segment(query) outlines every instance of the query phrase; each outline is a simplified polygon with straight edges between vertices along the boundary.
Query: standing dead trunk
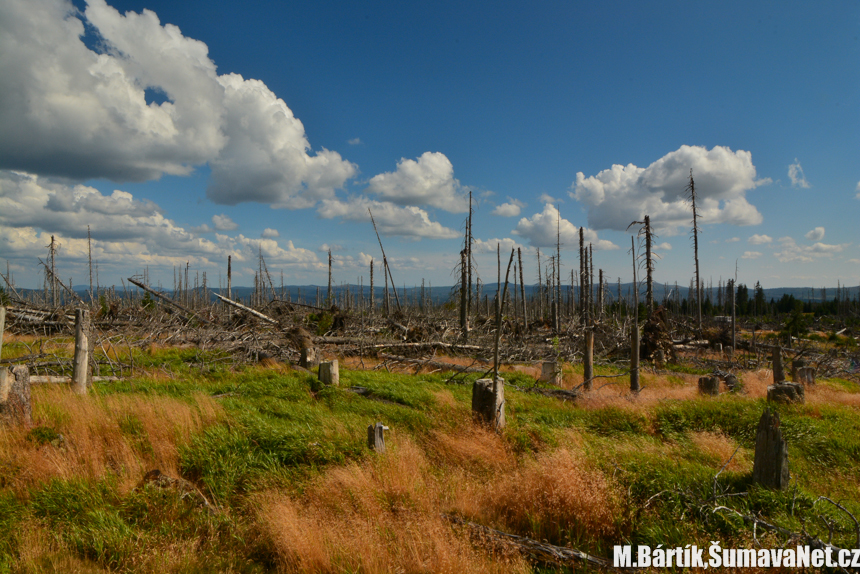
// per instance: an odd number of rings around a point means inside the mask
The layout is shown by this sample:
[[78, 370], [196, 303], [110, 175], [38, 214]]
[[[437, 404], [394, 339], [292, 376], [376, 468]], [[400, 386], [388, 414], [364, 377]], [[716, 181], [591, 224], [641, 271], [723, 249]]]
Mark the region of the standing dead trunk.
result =
[[528, 330], [527, 310], [526, 299], [524, 287], [524, 276], [523, 272], [521, 248], [517, 248], [519, 270], [520, 286], [522, 306], [523, 330], [523, 337]]
[[90, 311], [80, 308], [75, 310], [75, 336], [74, 361], [72, 383], [74, 391], [78, 394], [86, 394], [91, 376], [89, 366], [89, 357], [91, 333]]
[[639, 363], [639, 338], [638, 315], [638, 287], [636, 275], [636, 265], [635, 242], [631, 236], [633, 260], [633, 290], [634, 294], [633, 299], [633, 320], [631, 332], [631, 349], [630, 372], [630, 388], [631, 392], [638, 393], [640, 390]]
[[32, 422], [32, 412], [29, 369], [25, 366], [16, 366], [11, 371], [5, 368], [0, 368], [0, 420], [16, 425], [22, 425], [29, 426]]
[[589, 325], [585, 330], [584, 352], [583, 365], [583, 377], [584, 375], [583, 389], [587, 391], [592, 389], [594, 373], [593, 364], [594, 332], [593, 325]]
[[696, 196], [695, 185], [691, 168], [689, 183], [686, 190], [689, 194], [692, 207], [693, 220], [692, 223], [693, 225], [692, 230], [694, 242], [695, 276], [695, 287], [697, 303], [697, 308], [698, 328], [700, 332], [702, 328], [702, 317], [701, 284], [698, 253], [698, 236], [697, 217]]
[[469, 328], [468, 321], [468, 307], [467, 264], [468, 259], [466, 249], [460, 252], [461, 260], [460, 309], [460, 324], [461, 336], [464, 341], [468, 340], [468, 332]]
[[781, 490], [789, 487], [790, 477], [786, 442], [781, 435], [779, 414], [768, 409], [764, 411], [759, 423], [756, 436], [755, 453], [753, 472], [753, 482], [771, 488]]

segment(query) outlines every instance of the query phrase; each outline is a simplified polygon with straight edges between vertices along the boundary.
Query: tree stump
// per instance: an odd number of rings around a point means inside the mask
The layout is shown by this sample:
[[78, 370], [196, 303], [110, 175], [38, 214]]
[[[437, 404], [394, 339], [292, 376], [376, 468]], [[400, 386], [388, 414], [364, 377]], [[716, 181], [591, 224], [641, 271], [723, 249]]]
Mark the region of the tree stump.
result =
[[541, 380], [557, 386], [561, 386], [562, 380], [562, 373], [558, 362], [554, 360], [550, 361], [545, 361], [542, 363]]
[[738, 392], [743, 388], [740, 382], [734, 374], [730, 374], [725, 377], [725, 383], [727, 388], [732, 392]]
[[318, 356], [317, 349], [313, 347], [306, 347], [301, 349], [300, 360], [300, 366], [306, 369], [310, 370], [318, 366], [320, 363]]
[[505, 426], [504, 395], [504, 379], [498, 377], [495, 385], [492, 379], [477, 379], [473, 385], [472, 394], [472, 408], [473, 414], [481, 421], [492, 426], [497, 430], [502, 430]]
[[715, 396], [719, 394], [720, 381], [718, 377], [714, 376], [708, 376], [704, 377], [700, 377], [698, 381], [698, 389], [700, 394]]
[[74, 361], [72, 381], [72, 386], [76, 393], [81, 394], [86, 394], [91, 378], [91, 373], [89, 363], [91, 328], [90, 311], [80, 308], [75, 310], [75, 334]]
[[790, 479], [786, 441], [782, 438], [778, 413], [765, 409], [757, 428], [753, 474], [753, 482], [769, 488], [773, 488], [781, 490], [788, 487]]
[[807, 366], [806, 361], [802, 358], [797, 358], [792, 361], [792, 379], [794, 382], [798, 382], [798, 370]]
[[805, 403], [805, 394], [803, 385], [798, 383], [788, 382], [783, 382], [778, 384], [768, 386], [767, 393], [767, 400], [772, 402], [795, 403]]
[[390, 429], [381, 422], [377, 422], [375, 425], [370, 425], [367, 430], [368, 436], [368, 447], [378, 453], [384, 453], [386, 450], [384, 439], [384, 431]]
[[806, 385], [814, 385], [816, 381], [815, 380], [815, 367], [801, 367], [797, 369], [795, 377], [795, 382], [799, 384]]
[[319, 379], [323, 384], [328, 385], [339, 386], [339, 365], [338, 360], [334, 360], [330, 361], [326, 361], [319, 364]]
[[785, 381], [785, 377], [783, 367], [781, 349], [779, 346], [774, 346], [772, 353], [773, 373], [773, 377], [774, 385]]
[[0, 420], [13, 424], [29, 425], [32, 421], [32, 412], [29, 369], [25, 366], [16, 366], [10, 371], [5, 368], [0, 368]]

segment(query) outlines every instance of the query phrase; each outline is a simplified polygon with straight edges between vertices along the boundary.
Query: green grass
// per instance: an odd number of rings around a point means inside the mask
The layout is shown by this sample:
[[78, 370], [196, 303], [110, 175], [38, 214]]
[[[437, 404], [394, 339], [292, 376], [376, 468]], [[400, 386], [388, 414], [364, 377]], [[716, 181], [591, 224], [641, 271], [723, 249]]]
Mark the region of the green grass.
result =
[[[137, 365], [170, 372], [166, 380], [141, 377], [117, 383], [95, 385], [93, 395], [165, 396], [192, 401], [195, 394], [215, 395], [225, 414], [178, 448], [181, 476], [195, 483], [223, 512], [211, 514], [201, 510], [192, 499], [152, 485], [123, 490], [115, 473], [98, 480], [75, 478], [34, 481], [25, 493], [0, 483], [0, 572], [10, 572], [23, 549], [22, 524], [39, 524], [78, 559], [115, 571], [153, 570], [164, 548], [190, 548], [184, 566], [170, 571], [265, 572], [277, 566], [270, 542], [253, 526], [251, 502], [256, 494], [275, 488], [298, 495], [327, 469], [372, 457], [366, 446], [366, 426], [380, 420], [396, 434], [426, 445], [435, 431], [457, 435], [470, 421], [471, 384], [446, 384], [449, 374], [409, 375], [384, 372], [341, 370], [340, 388], [322, 387], [314, 376], [284, 369], [228, 368], [223, 355], [190, 349], [135, 353]], [[738, 444], [751, 461], [756, 429], [766, 401], [735, 395], [703, 399], [663, 401], [647, 407], [587, 407], [509, 388], [505, 389], [508, 425], [501, 438], [520, 463], [558, 447], [575, 448], [616, 484], [625, 498], [627, 543], [672, 546], [715, 540], [742, 542], [749, 538], [750, 527], [729, 513], [703, 513], [696, 501], [713, 495], [714, 476], [725, 461], [694, 446], [694, 433], [719, 432]], [[796, 530], [822, 511], [846, 529], [837, 535], [848, 539], [852, 531], [843, 514], [815, 500], [822, 495], [834, 497], [859, 516], [860, 418], [857, 408], [835, 405], [777, 406], [797, 487], [779, 493], [752, 486], [749, 472], [724, 471], [716, 482], [720, 492], [749, 494], [725, 499], [725, 505]], [[59, 407], [45, 405], [38, 425], [26, 437], [36, 448], [61, 449], [56, 429], [68, 423], [69, 414]], [[141, 420], [127, 413], [118, 422], [122, 434], [142, 456], [153, 449]], [[509, 372], [507, 381], [525, 389], [536, 384], [531, 377]], [[840, 390], [857, 391], [853, 382], [836, 379], [819, 383]], [[616, 374], [615, 366], [599, 366], [598, 374]], [[684, 377], [669, 375], [669, 385], [682, 385]], [[360, 386], [370, 391], [366, 397], [348, 390]], [[696, 369], [669, 367], [679, 373], [698, 373]], [[605, 542], [582, 540], [597, 549]], [[572, 446], [573, 434], [581, 441]]]

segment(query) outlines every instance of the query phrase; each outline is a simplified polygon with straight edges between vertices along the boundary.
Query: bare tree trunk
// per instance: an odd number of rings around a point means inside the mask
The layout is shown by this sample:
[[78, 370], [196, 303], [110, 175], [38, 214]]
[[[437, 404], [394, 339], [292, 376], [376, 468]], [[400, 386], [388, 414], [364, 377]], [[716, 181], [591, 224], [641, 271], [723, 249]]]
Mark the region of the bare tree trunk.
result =
[[633, 321], [631, 333], [630, 388], [631, 392], [638, 393], [640, 390], [639, 365], [639, 347], [638, 314], [638, 288], [636, 276], [636, 264], [635, 241], [631, 236], [633, 259], [633, 290], [634, 294], [633, 301]]
[[654, 306], [653, 289], [653, 279], [652, 275], [654, 266], [652, 256], [652, 235], [650, 223], [650, 215], [644, 216], [645, 226], [646, 258], [646, 306], [649, 316], [652, 311]]
[[374, 313], [375, 304], [374, 281], [374, 263], [372, 258], [370, 264], [370, 314], [373, 315]]
[[527, 310], [526, 299], [524, 287], [524, 276], [523, 272], [521, 248], [517, 248], [518, 259], [520, 279], [520, 285], [522, 305], [523, 331], [524, 336], [528, 329]]
[[461, 335], [464, 341], [468, 340], [468, 292], [467, 279], [468, 275], [467, 268], [468, 257], [466, 248], [461, 253], [461, 266], [460, 303], [460, 323]]
[[697, 218], [696, 195], [692, 169], [690, 171], [690, 181], [687, 190], [691, 199], [693, 218], [693, 227], [694, 247], [696, 292], [697, 306], [698, 328], [701, 332], [702, 326], [702, 318], [701, 285], [699, 264], [698, 251], [698, 233]]

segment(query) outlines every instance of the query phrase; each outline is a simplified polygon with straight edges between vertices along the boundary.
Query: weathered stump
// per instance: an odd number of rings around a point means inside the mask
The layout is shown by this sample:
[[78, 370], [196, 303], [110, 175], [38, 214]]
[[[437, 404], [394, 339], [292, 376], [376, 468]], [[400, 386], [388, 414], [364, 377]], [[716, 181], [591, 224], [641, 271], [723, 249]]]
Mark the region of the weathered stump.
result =
[[717, 353], [722, 354], [723, 352], [723, 347], [722, 343], [718, 342], [717, 342], [715, 343], [714, 344], [714, 349]]
[[384, 439], [384, 431], [389, 429], [380, 422], [378, 422], [374, 425], [370, 425], [367, 430], [368, 436], [368, 447], [378, 453], [384, 453], [386, 449]]
[[542, 363], [541, 380], [557, 386], [561, 386], [562, 380], [562, 372], [559, 363], [553, 359], [552, 361], [545, 361]]
[[738, 378], [734, 374], [730, 374], [725, 377], [725, 383], [727, 388], [732, 392], [738, 392], [743, 388]]
[[757, 429], [753, 475], [753, 482], [767, 487], [781, 490], [788, 487], [790, 479], [786, 441], [782, 438], [778, 413], [766, 409], [761, 418]]
[[816, 372], [814, 367], [801, 367], [797, 369], [795, 377], [795, 382], [800, 384], [807, 385], [814, 385], [816, 381], [815, 380], [815, 376]]
[[75, 336], [74, 359], [72, 382], [73, 389], [79, 394], [86, 394], [88, 385], [91, 379], [91, 374], [89, 366], [89, 359], [91, 328], [90, 311], [80, 308], [75, 310]]
[[791, 371], [792, 375], [792, 379], [794, 382], [798, 382], [798, 370], [807, 366], [805, 359], [801, 358], [797, 358], [792, 361], [792, 369]]
[[497, 377], [495, 385], [492, 379], [477, 379], [473, 385], [472, 394], [472, 409], [473, 413], [480, 421], [492, 425], [495, 429], [500, 430], [505, 427], [504, 394], [504, 379]]
[[326, 361], [319, 364], [319, 379], [323, 384], [328, 385], [339, 386], [339, 365], [338, 360], [334, 360], [330, 361]]
[[2, 354], [3, 339], [3, 335], [5, 327], [5, 321], [6, 309], [4, 306], [0, 306], [0, 354]]
[[785, 377], [783, 367], [781, 349], [779, 346], [774, 346], [772, 352], [773, 374], [773, 380], [775, 384], [785, 381]]
[[591, 390], [593, 385], [594, 369], [593, 355], [594, 341], [594, 332], [593, 327], [588, 327], [585, 331], [583, 366], [584, 380], [583, 389], [587, 391]]
[[805, 403], [805, 394], [803, 385], [798, 383], [788, 382], [783, 382], [778, 384], [768, 386], [767, 391], [767, 400], [772, 402], [795, 403]]
[[714, 376], [707, 376], [705, 377], [700, 377], [698, 381], [698, 389], [700, 394], [710, 395], [714, 396], [719, 395], [720, 381], [718, 377]]
[[305, 347], [301, 349], [300, 360], [300, 366], [306, 369], [310, 370], [316, 367], [320, 364], [317, 349], [313, 347]]
[[16, 366], [10, 371], [5, 368], [0, 368], [0, 420], [6, 423], [28, 425], [32, 423], [32, 412], [29, 369], [25, 366]]

